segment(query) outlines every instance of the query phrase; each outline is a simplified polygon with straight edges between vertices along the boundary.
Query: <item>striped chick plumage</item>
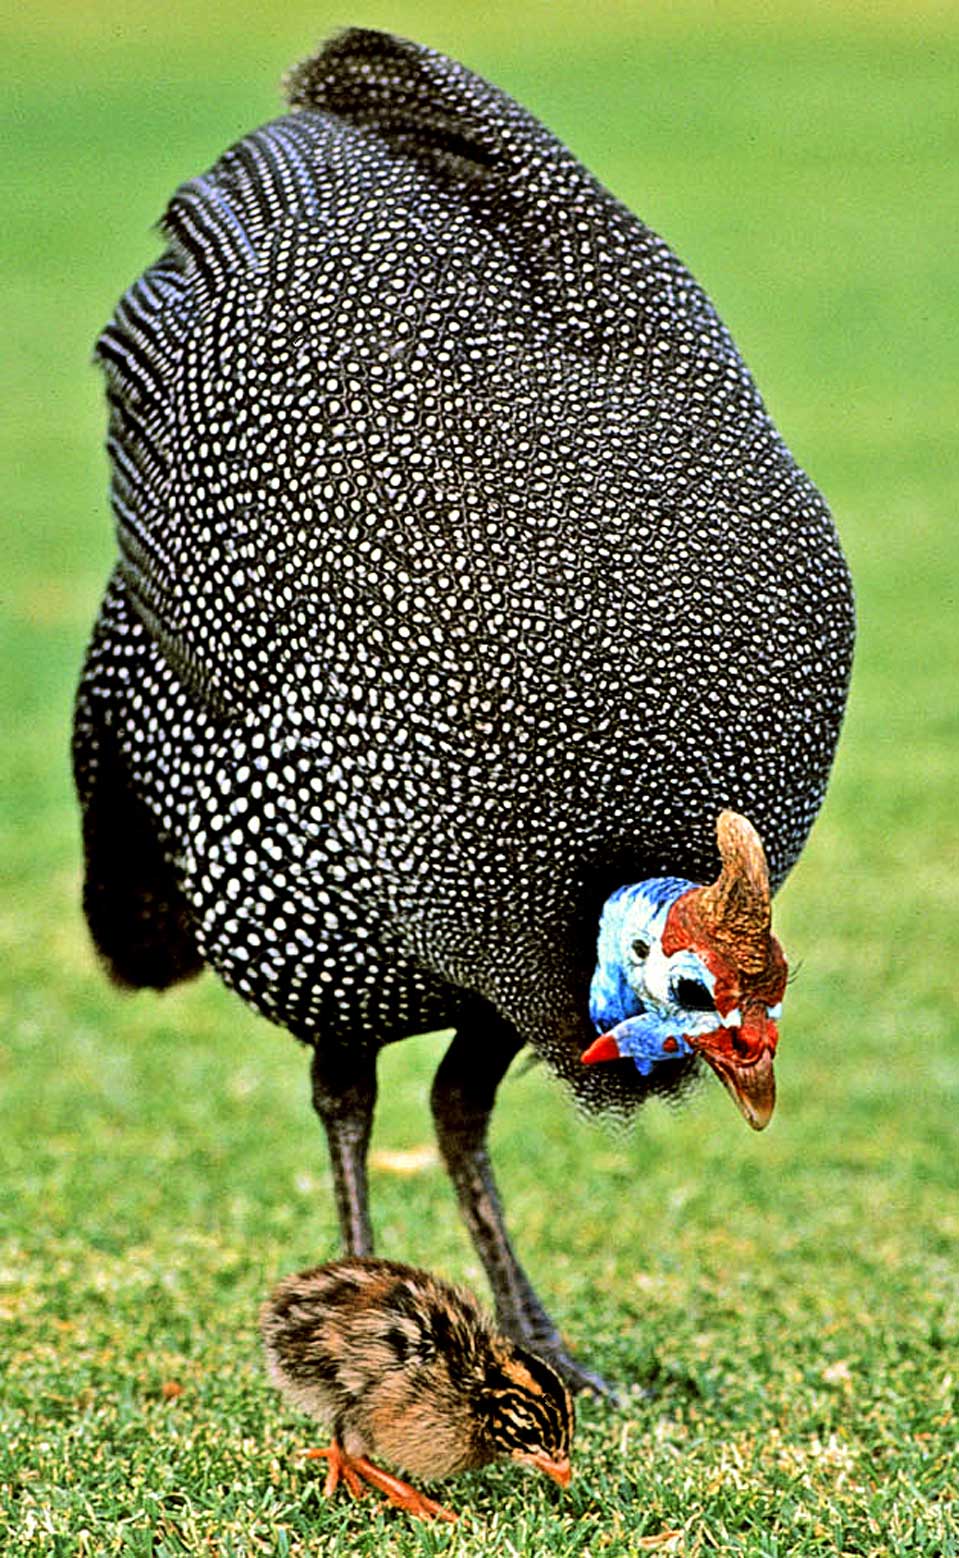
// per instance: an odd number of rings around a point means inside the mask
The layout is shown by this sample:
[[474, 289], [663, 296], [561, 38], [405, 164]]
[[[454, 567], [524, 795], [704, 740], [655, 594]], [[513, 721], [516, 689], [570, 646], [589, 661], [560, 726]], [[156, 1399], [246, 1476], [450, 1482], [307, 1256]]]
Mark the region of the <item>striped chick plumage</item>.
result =
[[343, 1259], [293, 1275], [280, 1283], [262, 1309], [261, 1323], [270, 1375], [289, 1401], [332, 1427], [333, 1446], [319, 1453], [331, 1462], [326, 1491], [333, 1493], [341, 1477], [355, 1494], [360, 1480], [381, 1488], [391, 1501], [419, 1516], [449, 1518], [450, 1512], [373, 1464], [370, 1457], [384, 1457], [415, 1478], [436, 1481], [505, 1457], [539, 1468], [564, 1486], [569, 1482], [573, 1412], [569, 1393], [552, 1367], [499, 1334], [469, 1293], [416, 1268], [380, 1259]]

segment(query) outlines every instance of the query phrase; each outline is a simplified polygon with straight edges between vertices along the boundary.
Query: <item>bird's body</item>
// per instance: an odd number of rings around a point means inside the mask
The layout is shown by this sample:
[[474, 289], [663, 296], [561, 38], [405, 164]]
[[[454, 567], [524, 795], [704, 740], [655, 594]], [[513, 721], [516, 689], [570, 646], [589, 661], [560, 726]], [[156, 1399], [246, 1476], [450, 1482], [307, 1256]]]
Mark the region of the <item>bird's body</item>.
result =
[[496, 1224], [495, 1247], [483, 1248], [502, 1322], [529, 1339], [556, 1339], [506, 1244], [482, 1142], [497, 1083], [519, 1046], [531, 1042], [587, 1106], [628, 1112], [649, 1093], [681, 1089], [697, 1065], [688, 1052], [648, 1068], [582, 1065], [599, 910], [611, 890], [667, 873], [700, 883], [715, 874], [715, 814], [732, 805], [760, 829], [775, 887], [796, 859], [822, 798], [844, 705], [853, 630], [848, 575], [826, 506], [775, 431], [751, 378], [708, 300], [667, 246], [602, 188], [555, 138], [509, 98], [449, 60], [381, 34], [347, 33], [292, 76], [291, 113], [245, 139], [174, 197], [164, 222], [168, 251], [127, 293], [99, 343], [112, 405], [110, 442], [120, 551], [80, 686], [75, 749], [87, 855], [86, 911], [99, 949], [120, 982], [161, 987], [210, 965], [246, 1001], [314, 1047], [314, 1099], [329, 1134], [344, 1239], [355, 1253], [370, 1249], [363, 1164], [381, 1045], [444, 1024], [458, 1030], [433, 1092], [442, 1146], [475, 1237]]
[[[289, 1401], [333, 1428], [334, 1453], [348, 1465], [362, 1464], [363, 1476], [373, 1456], [386, 1459], [417, 1479], [440, 1480], [505, 1456], [542, 1468], [564, 1485], [568, 1481], [573, 1415], [569, 1395], [555, 1371], [499, 1334], [469, 1293], [412, 1267], [377, 1259], [344, 1259], [285, 1278], [262, 1308], [261, 1323], [270, 1375]], [[412, 1501], [413, 1512], [437, 1514], [438, 1507], [420, 1510]]]

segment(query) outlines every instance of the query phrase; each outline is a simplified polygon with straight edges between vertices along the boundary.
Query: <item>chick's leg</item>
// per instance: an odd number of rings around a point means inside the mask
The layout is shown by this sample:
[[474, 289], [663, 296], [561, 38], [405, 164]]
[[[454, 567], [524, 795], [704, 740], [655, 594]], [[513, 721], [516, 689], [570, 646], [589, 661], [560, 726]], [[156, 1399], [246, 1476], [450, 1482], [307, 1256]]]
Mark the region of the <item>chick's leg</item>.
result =
[[372, 1486], [385, 1493], [389, 1502], [419, 1518], [442, 1520], [455, 1523], [458, 1517], [454, 1512], [426, 1496], [405, 1482], [371, 1463], [363, 1457], [351, 1457], [351, 1465], [358, 1475]]
[[311, 1072], [313, 1105], [323, 1123], [327, 1136], [341, 1236], [345, 1254], [359, 1256], [371, 1255], [373, 1248], [372, 1230], [369, 1219], [366, 1162], [376, 1095], [375, 1055], [343, 1046], [317, 1047], [313, 1051]]
[[477, 1010], [462, 1019], [434, 1079], [431, 1102], [439, 1146], [455, 1188], [464, 1220], [488, 1275], [500, 1327], [519, 1344], [550, 1359], [574, 1389], [608, 1390], [602, 1380], [576, 1363], [566, 1352], [558, 1331], [518, 1261], [506, 1231], [502, 1209], [486, 1145], [488, 1123], [499, 1084], [523, 1043], [518, 1034], [489, 1008]]
[[362, 1495], [364, 1482], [384, 1493], [391, 1504], [419, 1518], [444, 1520], [450, 1522], [458, 1520], [456, 1514], [391, 1474], [376, 1466], [364, 1457], [350, 1455], [335, 1441], [329, 1447], [322, 1449], [311, 1449], [303, 1453], [307, 1458], [327, 1460], [329, 1467], [323, 1493], [329, 1497], [335, 1492], [342, 1477], [354, 1499]]

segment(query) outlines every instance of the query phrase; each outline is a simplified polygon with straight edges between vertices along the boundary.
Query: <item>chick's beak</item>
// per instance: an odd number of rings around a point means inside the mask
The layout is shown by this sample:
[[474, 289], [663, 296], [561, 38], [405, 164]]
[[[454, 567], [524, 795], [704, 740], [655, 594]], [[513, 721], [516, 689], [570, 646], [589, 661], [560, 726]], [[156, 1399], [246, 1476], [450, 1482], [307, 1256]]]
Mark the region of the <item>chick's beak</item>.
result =
[[572, 1473], [569, 1459], [554, 1460], [543, 1453], [528, 1453], [516, 1451], [513, 1458], [544, 1473], [564, 1488], [569, 1485]]
[[711, 1050], [704, 1046], [699, 1050], [732, 1097], [748, 1124], [756, 1131], [763, 1130], [768, 1124], [775, 1107], [775, 1081], [772, 1051], [766, 1047], [756, 1059], [746, 1060], [735, 1059], [727, 1053]]

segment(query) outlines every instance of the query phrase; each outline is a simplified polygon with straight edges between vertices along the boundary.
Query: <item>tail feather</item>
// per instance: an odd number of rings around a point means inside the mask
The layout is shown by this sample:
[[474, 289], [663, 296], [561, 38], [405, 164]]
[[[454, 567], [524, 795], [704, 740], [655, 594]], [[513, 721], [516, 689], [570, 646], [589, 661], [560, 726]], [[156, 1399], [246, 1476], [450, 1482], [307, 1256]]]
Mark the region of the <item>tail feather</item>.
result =
[[91, 669], [98, 647], [95, 640], [78, 696], [73, 741], [74, 772], [81, 806], [85, 865], [83, 907], [93, 941], [112, 980], [121, 987], [163, 989], [199, 974], [204, 965], [198, 951], [187, 902], [177, 882], [175, 870], [163, 848], [153, 816], [132, 788]]
[[537, 207], [540, 221], [562, 219], [564, 202], [586, 185], [597, 195], [597, 185], [562, 144], [534, 116], [499, 89], [455, 61], [411, 41], [371, 29], [352, 28], [333, 38], [315, 55], [290, 70], [284, 83], [288, 102], [293, 111], [312, 110], [334, 115], [343, 123], [371, 131], [401, 154], [426, 162], [435, 173], [456, 174], [470, 182], [495, 181], [508, 189], [520, 207]]

